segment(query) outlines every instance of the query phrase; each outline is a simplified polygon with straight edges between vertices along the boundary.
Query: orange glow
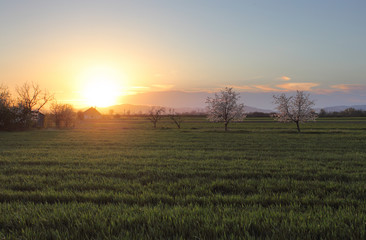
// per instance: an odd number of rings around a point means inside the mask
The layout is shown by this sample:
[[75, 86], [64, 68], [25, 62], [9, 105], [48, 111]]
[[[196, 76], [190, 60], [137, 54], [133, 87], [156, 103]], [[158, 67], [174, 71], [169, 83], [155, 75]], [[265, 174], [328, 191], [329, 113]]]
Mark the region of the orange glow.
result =
[[319, 85], [318, 83], [285, 83], [287, 84], [276, 85], [276, 87], [281, 88], [284, 90], [291, 91], [301, 90], [304, 91], [311, 91], [313, 87], [315, 87]]
[[282, 80], [287, 81], [291, 80], [291, 78], [287, 76], [283, 76], [279, 78]]
[[81, 95], [85, 106], [105, 107], [120, 104], [117, 99], [124, 94], [123, 89], [124, 82], [123, 81], [124, 79], [121, 74], [117, 71], [113, 69], [106, 67], [94, 67], [89, 69], [88, 69], [82, 73], [80, 78], [81, 80]]

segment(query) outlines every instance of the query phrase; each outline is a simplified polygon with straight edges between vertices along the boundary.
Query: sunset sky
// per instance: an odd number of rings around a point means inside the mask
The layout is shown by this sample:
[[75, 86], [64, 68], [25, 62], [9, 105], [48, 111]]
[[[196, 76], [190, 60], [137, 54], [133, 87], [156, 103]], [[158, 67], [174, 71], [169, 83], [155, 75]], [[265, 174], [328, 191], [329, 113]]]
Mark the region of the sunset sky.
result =
[[366, 1], [345, 0], [313, 1], [254, 1], [198, 1], [152, 1], [92, 1], [27, 1], [0, 1], [0, 82], [11, 89], [27, 81], [34, 82], [53, 93], [58, 101], [72, 104], [76, 107], [101, 106], [124, 103], [175, 106], [185, 106], [204, 105], [204, 99], [208, 94], [226, 86], [230, 86], [241, 92], [244, 103], [260, 108], [273, 108], [270, 95], [306, 89], [315, 99], [318, 107], [337, 105], [351, 105], [366, 104]]

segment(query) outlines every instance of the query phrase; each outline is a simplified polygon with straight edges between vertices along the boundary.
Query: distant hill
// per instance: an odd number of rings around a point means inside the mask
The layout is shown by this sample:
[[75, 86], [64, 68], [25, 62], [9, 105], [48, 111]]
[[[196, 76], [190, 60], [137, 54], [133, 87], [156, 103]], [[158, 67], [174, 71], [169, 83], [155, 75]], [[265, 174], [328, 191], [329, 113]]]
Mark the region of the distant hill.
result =
[[[343, 111], [348, 108], [353, 108], [357, 110], [361, 110], [366, 111], [366, 105], [354, 105], [350, 106], [334, 106], [322, 108], [321, 109], [323, 109], [327, 112], [339, 112]], [[319, 110], [320, 112], [320, 108]]]
[[[148, 113], [148, 111], [154, 106], [145, 105], [122, 104], [121, 104], [103, 108], [98, 108], [98, 111], [104, 114], [108, 114], [112, 109], [114, 114], [143, 114]], [[190, 107], [176, 107], [178, 108], [174, 108], [177, 113], [203, 113], [206, 111], [205, 108], [201, 108], [197, 107], [198, 108]], [[263, 109], [247, 106], [245, 106], [245, 112], [250, 113], [254, 112], [258, 112], [269, 113], [273, 111], [269, 110]], [[165, 107], [168, 108], [170, 107]]]

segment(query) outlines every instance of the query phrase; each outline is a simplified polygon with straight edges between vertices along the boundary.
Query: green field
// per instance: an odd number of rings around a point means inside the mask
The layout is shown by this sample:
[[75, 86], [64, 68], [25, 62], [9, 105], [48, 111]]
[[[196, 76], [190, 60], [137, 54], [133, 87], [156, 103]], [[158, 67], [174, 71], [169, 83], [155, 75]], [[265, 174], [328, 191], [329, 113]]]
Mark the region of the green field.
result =
[[150, 123], [140, 119], [91, 122], [80, 123], [75, 130], [38, 130], [22, 132], [0, 132], [0, 239], [226, 239], [366, 239], [366, 119], [326, 119], [304, 125], [301, 134], [297, 133], [295, 124], [281, 124], [269, 120], [251, 119], [229, 125], [230, 132], [224, 132], [222, 124], [208, 123], [202, 118], [189, 118], [182, 125], [182, 129], [176, 129], [171, 122], [158, 122], [158, 129], [153, 129]]

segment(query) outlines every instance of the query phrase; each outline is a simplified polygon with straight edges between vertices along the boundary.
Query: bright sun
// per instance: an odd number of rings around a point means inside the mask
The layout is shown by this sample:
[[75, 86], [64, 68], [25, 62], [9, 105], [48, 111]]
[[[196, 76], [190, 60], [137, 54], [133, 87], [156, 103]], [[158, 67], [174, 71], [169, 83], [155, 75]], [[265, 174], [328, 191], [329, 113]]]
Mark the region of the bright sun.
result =
[[118, 104], [118, 97], [122, 95], [122, 90], [121, 77], [119, 73], [114, 70], [109, 68], [103, 67], [95, 67], [88, 70], [83, 73], [82, 78], [83, 85], [82, 88], [82, 96], [86, 105], [91, 106], [102, 107], [106, 107]]

